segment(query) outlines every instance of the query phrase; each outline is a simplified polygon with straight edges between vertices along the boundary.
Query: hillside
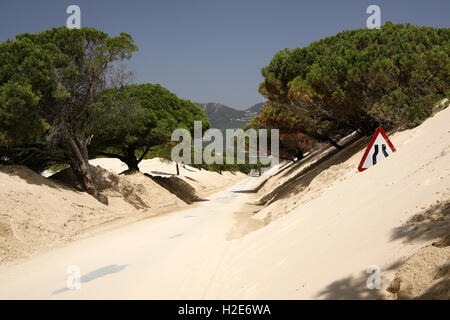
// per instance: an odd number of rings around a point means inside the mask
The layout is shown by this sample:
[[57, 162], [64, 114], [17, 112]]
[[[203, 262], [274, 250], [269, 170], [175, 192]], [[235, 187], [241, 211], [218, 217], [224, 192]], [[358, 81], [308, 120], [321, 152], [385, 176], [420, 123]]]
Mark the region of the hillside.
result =
[[[356, 170], [368, 140], [362, 138], [346, 148], [360, 150], [347, 153], [342, 151], [304, 172], [304, 167], [316, 159], [308, 158], [302, 163], [281, 169], [279, 173], [271, 176], [256, 195], [260, 199], [282, 184], [288, 187], [276, 194], [276, 199], [253, 216], [253, 220], [261, 220], [266, 226], [247, 235], [233, 245], [216, 275], [215, 283], [206, 298], [277, 299], [343, 299], [428, 297], [447, 299], [450, 292], [448, 262], [450, 258], [449, 234], [450, 184], [450, 107], [427, 120], [417, 128], [396, 133], [389, 138], [398, 150], [388, 160], [361, 173]], [[377, 265], [381, 269], [382, 290], [367, 290], [367, 267]]]
[[260, 113], [262, 108], [265, 103], [263, 102], [254, 105], [244, 110], [238, 110], [227, 106], [222, 104], [214, 103], [195, 103], [204, 109], [203, 110], [206, 112], [212, 128], [222, 129], [226, 129], [241, 128], [247, 124], [256, 116]]

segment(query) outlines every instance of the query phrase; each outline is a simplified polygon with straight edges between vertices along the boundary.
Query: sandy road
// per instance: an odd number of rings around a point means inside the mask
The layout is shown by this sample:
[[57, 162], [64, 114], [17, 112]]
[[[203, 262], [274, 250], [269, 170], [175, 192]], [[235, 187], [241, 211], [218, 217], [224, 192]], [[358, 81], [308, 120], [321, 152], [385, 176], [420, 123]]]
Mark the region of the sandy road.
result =
[[[230, 243], [227, 239], [227, 234], [232, 230], [235, 219], [232, 214], [240, 210], [250, 198], [250, 194], [235, 192], [244, 189], [252, 178], [249, 178], [226, 190], [212, 195], [208, 200], [169, 214], [142, 221], [125, 227], [75, 242], [65, 247], [37, 256], [19, 264], [0, 268], [0, 299], [168, 299], [202, 299], [208, 291]], [[81, 272], [80, 290], [69, 290], [66, 283], [69, 266], [76, 266]]]
[[[448, 201], [450, 193], [450, 107], [426, 121], [419, 127], [394, 134], [390, 138], [397, 150], [390, 158], [361, 173], [356, 169], [362, 156], [363, 149], [346, 161], [322, 171], [308, 186], [307, 193], [298, 193], [274, 203], [274, 209], [288, 214], [253, 232], [238, 230], [250, 224], [248, 220], [240, 220], [251, 210], [245, 204], [251, 200], [252, 194], [233, 192], [250, 188], [250, 178], [227, 190], [215, 194], [205, 201], [175, 212], [150, 219], [73, 243], [68, 246], [30, 259], [23, 263], [0, 268], [0, 298], [59, 299], [71, 298], [238, 299], [372, 299], [382, 298], [398, 266], [403, 265], [409, 256], [441, 235], [426, 224], [421, 228], [405, 228], [404, 224], [417, 214], [441, 207]], [[67, 267], [78, 265], [82, 273], [80, 290], [66, 290]], [[378, 266], [381, 273], [381, 290], [371, 290], [367, 287], [368, 271], [370, 266]], [[290, 210], [287, 205], [293, 205], [296, 201], [300, 202]]]

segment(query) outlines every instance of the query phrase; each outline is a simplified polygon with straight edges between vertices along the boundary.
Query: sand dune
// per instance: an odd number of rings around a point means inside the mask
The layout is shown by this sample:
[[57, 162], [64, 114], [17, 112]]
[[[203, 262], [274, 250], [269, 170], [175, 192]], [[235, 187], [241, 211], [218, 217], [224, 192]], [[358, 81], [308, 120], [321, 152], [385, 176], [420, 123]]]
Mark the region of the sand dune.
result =
[[[294, 165], [282, 164], [279, 175], [272, 171], [260, 178], [250, 178], [239, 184], [236, 192], [230, 189], [212, 196], [212, 200], [157, 217], [156, 222], [149, 220], [81, 241], [49, 253], [56, 266], [43, 256], [9, 268], [2, 268], [1, 280], [8, 283], [2, 294], [6, 297], [12, 289], [17, 296], [47, 297], [53, 287], [63, 279], [67, 256], [77, 256], [84, 269], [95, 270], [114, 260], [133, 261], [133, 266], [116, 275], [86, 284], [91, 290], [65, 293], [65, 297], [203, 298], [258, 299], [342, 299], [387, 298], [415, 298], [443, 298], [448, 292], [448, 252], [450, 181], [450, 108], [446, 108], [415, 129], [394, 133], [389, 137], [398, 151], [386, 160], [361, 173], [356, 170], [368, 139], [354, 141], [342, 151], [319, 159], [313, 157]], [[176, 205], [178, 198], [141, 173], [138, 177], [105, 174], [110, 181], [104, 191], [110, 196], [114, 205], [106, 207], [87, 195], [54, 183], [22, 167], [0, 167], [1, 206], [0, 211], [0, 244], [2, 259], [11, 259], [47, 246], [70, 241], [101, 225], [159, 210], [168, 201]], [[181, 168], [181, 178], [201, 193], [238, 181], [245, 176], [231, 173], [223, 174], [201, 171], [187, 167]], [[176, 172], [174, 164], [155, 159], [141, 163], [142, 171], [152, 175], [171, 176]], [[378, 266], [381, 271], [381, 290], [369, 290], [366, 285], [368, 267]], [[127, 168], [113, 159], [98, 159], [91, 162], [118, 173]], [[17, 276], [19, 270], [27, 270], [33, 282]], [[250, 206], [249, 202], [260, 202], [267, 194], [266, 207]], [[136, 209], [136, 194], [142, 201], [143, 209]], [[321, 160], [308, 170], [303, 167], [316, 160]], [[246, 192], [260, 184], [258, 193]], [[158, 194], [158, 201], [153, 202], [149, 194]], [[127, 286], [126, 291], [112, 289], [118, 286]], [[90, 251], [97, 252], [94, 260], [88, 255]], [[30, 286], [42, 289], [31, 293]], [[258, 210], [251, 218], [250, 212]]]
[[[118, 226], [186, 206], [185, 202], [176, 195], [141, 173], [130, 175], [117, 175], [125, 165], [116, 159], [95, 159], [91, 163], [113, 171], [97, 168], [94, 175], [97, 187], [109, 197], [109, 205], [105, 206], [87, 194], [51, 179], [45, 178], [22, 166], [0, 166], [0, 263], [13, 261], [56, 246]], [[217, 173], [181, 168], [184, 180], [196, 189], [204, 197], [204, 191], [214, 184], [216, 188], [223, 188], [245, 178], [243, 173], [228, 173], [221, 175]], [[172, 172], [176, 165], [156, 159], [144, 161], [145, 172]]]
[[[398, 150], [389, 159], [361, 173], [356, 170], [363, 153], [363, 149], [345, 161], [319, 173], [298, 192], [287, 193], [255, 216], [263, 219], [271, 214], [282, 215], [281, 218], [235, 242], [225, 257], [208, 296], [212, 298], [300, 298], [375, 298], [383, 296], [397, 269], [414, 251], [424, 246], [437, 235], [433, 233], [407, 237], [413, 233], [405, 231], [402, 226], [409, 218], [439, 203], [445, 203], [450, 197], [450, 107], [426, 121], [419, 127], [394, 134], [390, 139]], [[369, 291], [366, 286], [366, 268], [375, 264], [381, 268], [383, 290]]]
[[[198, 195], [203, 196], [209, 195], [246, 177], [246, 175], [240, 172], [224, 172], [220, 174], [216, 172], [196, 169], [188, 165], [179, 165], [180, 175], [177, 176], [195, 188]], [[176, 175], [176, 165], [171, 161], [159, 158], [145, 159], [139, 164], [140, 172], [148, 174], [152, 176], [170, 177]], [[127, 166], [118, 159], [106, 158], [100, 158], [98, 159], [89, 160], [92, 165], [98, 165], [108, 170], [118, 173], [120, 173], [127, 170]]]

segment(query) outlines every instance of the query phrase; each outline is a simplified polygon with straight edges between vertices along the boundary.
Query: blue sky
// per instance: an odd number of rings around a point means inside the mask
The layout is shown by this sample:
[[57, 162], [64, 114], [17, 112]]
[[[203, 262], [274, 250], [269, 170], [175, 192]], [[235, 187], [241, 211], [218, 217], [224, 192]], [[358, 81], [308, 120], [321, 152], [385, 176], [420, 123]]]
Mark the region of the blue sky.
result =
[[183, 98], [198, 102], [217, 102], [242, 109], [264, 100], [257, 90], [258, 85], [262, 80], [260, 69], [267, 64], [277, 51], [286, 48], [302, 47], [313, 41], [345, 30], [365, 27], [367, 17], [366, 8], [372, 3], [381, 7], [381, 22], [409, 23], [439, 27], [449, 27], [450, 0], [411, 1], [399, 0], [382, 1], [348, 0], [316, 0], [310, 1], [294, 0], [239, 0], [149, 0], [107, 1], [103, 0], [87, 1], [42, 0], [38, 1], [0, 0], [0, 42], [13, 37], [17, 34], [27, 32], [37, 32], [53, 27], [65, 25], [67, 17], [66, 9], [69, 4], [76, 4], [81, 7], [81, 26], [95, 27], [113, 35], [126, 32], [131, 34], [140, 48], [128, 64], [129, 69], [134, 70], [137, 81], [159, 83]]

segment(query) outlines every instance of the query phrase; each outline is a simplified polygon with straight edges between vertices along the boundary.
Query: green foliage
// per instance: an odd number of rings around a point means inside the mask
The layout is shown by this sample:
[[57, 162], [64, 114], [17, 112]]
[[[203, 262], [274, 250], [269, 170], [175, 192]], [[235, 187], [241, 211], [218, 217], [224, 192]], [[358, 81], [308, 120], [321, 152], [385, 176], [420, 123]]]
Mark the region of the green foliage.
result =
[[230, 164], [226, 163], [227, 156], [225, 151], [223, 154], [223, 163], [221, 164], [217, 163], [209, 164], [202, 164], [200, 167], [204, 169], [221, 173], [225, 171], [238, 172], [238, 171], [247, 174], [249, 174], [252, 169], [257, 169], [258, 171], [261, 166], [261, 165], [258, 160], [258, 164], [250, 164], [248, 155], [246, 155], [246, 159], [245, 164], [238, 164], [237, 161], [237, 156], [235, 152], [234, 158], [234, 162]]
[[158, 146], [164, 146], [169, 144], [172, 132], [178, 128], [185, 128], [193, 133], [194, 121], [202, 121], [204, 131], [208, 129], [210, 124], [204, 111], [198, 106], [188, 100], [181, 99], [158, 84], [142, 84], [140, 85], [131, 85], [119, 88], [113, 88], [105, 92], [102, 100], [98, 107], [98, 112], [103, 113], [103, 108], [112, 109], [111, 105], [119, 106], [120, 112], [116, 114], [110, 114], [110, 120], [92, 141], [90, 147], [91, 153], [106, 153], [106, 149], [111, 148], [118, 150], [119, 154], [109, 154], [117, 157], [126, 163], [130, 168], [137, 169], [137, 164], [150, 152], [154, 154], [163, 153], [164, 158], [170, 157], [166, 147], [154, 149]]
[[[294, 114], [281, 108], [273, 107], [272, 103], [267, 103], [263, 108], [259, 116], [255, 117], [247, 127], [247, 129], [251, 127], [257, 129], [262, 128], [279, 129], [279, 157], [287, 159], [301, 159], [304, 153], [312, 151], [316, 146], [317, 140], [301, 132], [310, 132], [312, 136], [312, 127], [305, 127], [305, 121], [303, 121]], [[320, 124], [324, 126], [328, 123], [323, 120]], [[322, 128], [316, 128], [316, 132], [321, 132]]]
[[410, 25], [395, 25], [388, 22], [379, 29], [362, 29], [342, 32], [336, 35], [312, 43], [306, 47], [280, 51], [262, 71], [264, 82], [260, 84], [259, 91], [268, 98], [272, 108], [279, 109], [283, 115], [287, 112], [289, 117], [295, 117], [295, 122], [300, 132], [311, 134], [317, 138], [341, 133], [346, 130], [356, 130], [369, 136], [378, 125], [387, 128], [417, 125], [432, 113], [432, 105], [449, 91], [450, 77], [450, 28], [419, 27]]
[[130, 58], [133, 52], [138, 50], [129, 34], [122, 33], [116, 37], [111, 37], [101, 31], [91, 28], [71, 29], [60, 27], [33, 34], [25, 34], [17, 35], [15, 40], [9, 40], [0, 44], [0, 141], [0, 147], [3, 155], [15, 163], [29, 164], [33, 169], [41, 170], [53, 162], [69, 162], [78, 168], [80, 162], [86, 163], [88, 157], [86, 145], [106, 117], [94, 112], [94, 106], [107, 84], [108, 73], [114, 62]]
[[[169, 160], [171, 159], [171, 152], [174, 145], [174, 143], [167, 143], [161, 145], [155, 146], [151, 148], [145, 157], [145, 159], [150, 159], [158, 157], [161, 158]], [[138, 157], [139, 156], [143, 155], [138, 153]]]
[[[243, 173], [247, 174], [253, 169], [259, 169], [260, 164], [237, 164], [237, 157], [235, 153], [234, 164], [226, 164], [226, 153], [223, 154], [223, 164], [213, 164], [209, 165], [204, 163], [200, 164], [194, 164], [194, 148], [192, 145], [191, 152], [191, 162], [190, 166], [201, 169], [219, 172], [220, 173], [226, 171], [239, 171]], [[149, 159], [153, 158], [158, 157], [170, 160], [172, 148], [175, 143], [170, 143], [153, 147], [152, 147], [145, 157], [145, 159]], [[203, 147], [202, 150], [203, 153]], [[248, 155], [247, 158], [248, 161]]]
[[43, 119], [37, 116], [36, 110], [40, 97], [34, 93], [30, 84], [23, 84], [13, 81], [9, 81], [0, 87], [0, 121], [1, 125], [0, 134], [0, 146], [6, 146], [16, 144], [25, 143], [37, 136], [43, 135], [49, 127], [48, 123]]

